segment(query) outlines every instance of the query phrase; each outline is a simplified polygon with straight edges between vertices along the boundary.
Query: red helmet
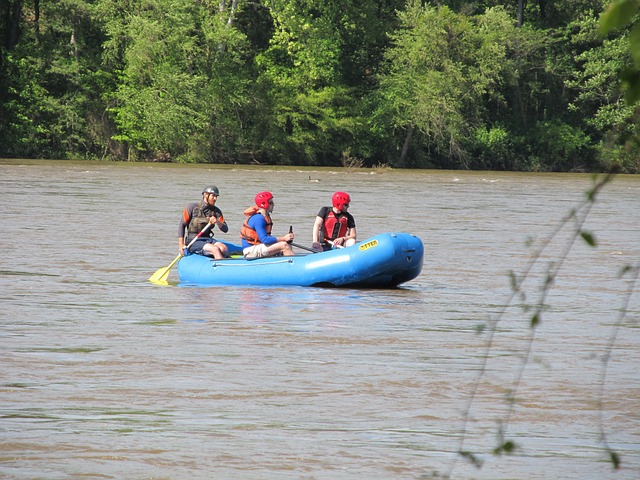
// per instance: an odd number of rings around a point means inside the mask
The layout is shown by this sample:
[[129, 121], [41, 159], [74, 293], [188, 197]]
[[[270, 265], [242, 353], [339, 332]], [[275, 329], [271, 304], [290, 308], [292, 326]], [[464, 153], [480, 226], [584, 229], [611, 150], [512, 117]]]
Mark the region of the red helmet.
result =
[[332, 197], [332, 203], [335, 208], [341, 211], [345, 204], [349, 204], [350, 202], [350, 196], [345, 192], [335, 192]]
[[265, 192], [261, 192], [256, 195], [255, 198], [255, 204], [260, 208], [266, 209], [269, 205], [269, 201], [273, 198], [273, 196], [270, 192], [266, 191]]

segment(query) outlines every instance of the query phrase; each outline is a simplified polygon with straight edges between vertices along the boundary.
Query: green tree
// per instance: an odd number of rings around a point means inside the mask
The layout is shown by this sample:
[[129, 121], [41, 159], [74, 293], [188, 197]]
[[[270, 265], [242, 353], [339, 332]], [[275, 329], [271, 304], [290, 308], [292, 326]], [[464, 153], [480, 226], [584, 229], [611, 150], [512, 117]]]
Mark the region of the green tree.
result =
[[2, 28], [6, 35], [1, 57], [2, 68], [0, 97], [3, 113], [0, 125], [3, 141], [0, 147], [0, 154], [57, 158], [79, 153], [84, 156], [93, 156], [104, 148], [101, 132], [104, 126], [101, 119], [99, 91], [109, 83], [108, 75], [100, 67], [100, 46], [103, 36], [93, 20], [93, 4], [83, 0], [38, 0], [27, 6], [17, 1], [11, 3], [12, 20]]
[[568, 25], [569, 46], [575, 53], [575, 63], [565, 83], [575, 94], [568, 106], [569, 111], [575, 112], [575, 123], [582, 126], [590, 136], [598, 140], [597, 145], [602, 164], [608, 169], [612, 163], [621, 163], [625, 171], [638, 172], [638, 150], [625, 151], [624, 140], [637, 133], [638, 128], [635, 118], [635, 108], [624, 101], [623, 94], [618, 79], [631, 66], [631, 57], [628, 51], [626, 33], [602, 39], [598, 34], [598, 21], [595, 15], [588, 15]]
[[638, 13], [640, 10], [640, 0], [616, 0], [609, 5], [601, 17], [600, 26], [600, 34], [605, 36], [615, 31], [630, 27], [628, 38], [629, 53], [633, 59], [633, 66], [624, 71], [621, 77], [627, 94], [627, 99], [632, 105], [640, 100], [640, 23], [638, 20]]
[[[107, 23], [107, 31], [112, 40], [107, 45], [112, 48], [122, 45], [122, 66], [119, 84], [112, 97], [116, 104], [111, 109], [120, 132], [115, 138], [130, 145], [129, 154], [136, 158], [139, 151], [153, 156], [178, 155], [187, 151], [186, 139], [199, 126], [203, 119], [199, 114], [198, 101], [204, 83], [197, 66], [200, 51], [193, 30], [195, 11], [192, 2], [174, 2], [171, 9], [166, 8], [166, 2], [156, 1], [147, 3], [146, 8], [123, 10], [126, 14]], [[117, 1], [108, 6], [113, 8], [122, 7], [122, 2]], [[119, 51], [107, 53], [116, 57]]]
[[640, 108], [638, 104], [640, 100], [640, 23], [638, 19], [638, 13], [640, 9], [640, 0], [617, 0], [609, 5], [600, 20], [600, 35], [607, 38], [623, 33], [624, 42], [628, 42], [628, 52], [633, 62], [620, 72], [619, 76], [628, 106], [633, 112], [632, 116], [625, 123], [625, 127], [621, 128], [617, 140], [618, 149], [613, 149], [615, 160], [621, 159], [623, 167], [628, 171], [636, 173], [640, 171]]
[[[380, 95], [373, 129], [384, 132], [386, 124], [392, 128], [393, 135], [391, 139], [400, 151], [399, 157], [390, 162], [399, 166], [421, 166], [436, 165], [452, 168], [468, 168], [467, 141], [473, 130], [483, 123], [484, 103], [490, 101], [501, 103], [503, 99], [498, 87], [509, 66], [507, 54], [509, 39], [515, 32], [514, 21], [501, 9], [489, 9], [484, 15], [470, 16], [458, 14], [446, 7], [437, 8], [422, 5], [419, 1], [408, 1], [406, 10], [399, 13], [401, 28], [392, 35], [393, 45], [386, 53], [387, 69], [380, 77]], [[420, 155], [419, 151], [428, 152], [429, 158], [422, 161], [412, 160], [408, 157], [413, 144], [414, 155]]]
[[[604, 37], [595, 36], [595, 19], [603, 0], [569, 0], [565, 2], [444, 1], [439, 8], [405, 0], [293, 0], [252, 2], [241, 0], [6, 0], [0, 4], [0, 155], [62, 158], [72, 156], [193, 161], [337, 165], [343, 157], [367, 165], [383, 163], [406, 167], [486, 168], [552, 170], [593, 170], [622, 159], [626, 171], [636, 171], [640, 148], [636, 112], [621, 101], [621, 91], [633, 102], [640, 84], [637, 23], [638, 0], [617, 0], [602, 18]], [[622, 91], [613, 79], [623, 77]]]
[[336, 2], [321, 2], [317, 0], [275, 2], [267, 2], [274, 24], [274, 33], [268, 49], [257, 56], [256, 61], [260, 71], [258, 82], [268, 98], [269, 123], [265, 125], [264, 147], [285, 162], [297, 157], [304, 163], [321, 163], [328, 157], [336, 158], [356, 129], [357, 120], [350, 114], [351, 90], [344, 85], [341, 66], [342, 39], [332, 20], [331, 10], [339, 7]]
[[230, 160], [235, 154], [230, 148], [241, 134], [238, 113], [249, 109], [250, 102], [246, 54], [247, 40], [233, 25], [239, 8], [237, 2], [195, 3], [189, 0], [182, 0], [170, 2], [159, 0], [143, 3], [131, 3], [129, 10], [123, 9], [125, 1], [107, 0], [103, 5], [106, 16], [118, 11], [106, 25], [109, 38], [105, 59], [121, 71], [119, 86], [112, 98], [115, 103], [111, 110], [121, 133], [116, 138], [130, 145], [130, 156], [136, 158], [140, 155], [155, 158], [200, 159], [223, 162]]

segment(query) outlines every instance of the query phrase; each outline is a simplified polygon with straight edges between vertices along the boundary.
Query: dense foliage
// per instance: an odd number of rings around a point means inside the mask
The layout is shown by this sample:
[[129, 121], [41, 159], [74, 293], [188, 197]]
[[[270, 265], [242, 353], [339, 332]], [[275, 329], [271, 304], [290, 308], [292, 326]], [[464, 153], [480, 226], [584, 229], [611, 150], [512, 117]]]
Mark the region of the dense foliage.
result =
[[[0, 8], [0, 157], [82, 158], [313, 165], [340, 165], [557, 171], [599, 171], [618, 163], [627, 172], [640, 172], [637, 112], [624, 98], [625, 90], [619, 79], [628, 77], [638, 59], [628, 45], [637, 35], [632, 26], [619, 21], [600, 36], [598, 20], [606, 0], [566, 0], [562, 2], [503, 2], [496, 0], [426, 2], [414, 0], [117, 0], [5, 0]], [[626, 92], [634, 92], [632, 77]], [[621, 0], [636, 7], [638, 0]]]

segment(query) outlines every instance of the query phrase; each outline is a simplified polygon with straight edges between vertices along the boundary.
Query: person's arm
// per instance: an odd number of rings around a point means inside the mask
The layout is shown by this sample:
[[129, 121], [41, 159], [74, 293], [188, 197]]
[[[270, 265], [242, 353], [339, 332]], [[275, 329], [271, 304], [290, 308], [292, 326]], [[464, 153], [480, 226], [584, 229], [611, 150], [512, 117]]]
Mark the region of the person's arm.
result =
[[254, 215], [250, 221], [258, 236], [260, 242], [266, 245], [270, 245], [279, 241], [277, 237], [267, 234], [266, 229], [266, 220], [262, 215], [258, 214]]
[[355, 220], [351, 214], [349, 214], [348, 225], [347, 235], [345, 237], [345, 241], [352, 239], [354, 243], [355, 242], [357, 238], [356, 239], [357, 236]]
[[215, 217], [215, 223], [217, 225], [221, 232], [226, 233], [228, 232], [228, 226], [225, 220], [224, 219], [222, 212], [220, 209], [216, 209], [214, 217]]
[[312, 236], [312, 242], [315, 243], [319, 243], [319, 235], [324, 221], [322, 217], [318, 216], [316, 216], [313, 227]]
[[322, 249], [320, 242], [320, 231], [324, 222], [323, 218], [319, 216], [316, 216], [313, 227], [312, 238], [312, 248], [318, 250]]
[[351, 239], [355, 242], [357, 239], [357, 234], [355, 226], [353, 228], [349, 228], [347, 234], [346, 238], [345, 236], [345, 241]]
[[187, 225], [190, 220], [191, 216], [190, 205], [187, 205], [184, 210], [181, 219], [179, 223], [178, 231], [178, 235], [179, 253], [182, 254], [184, 253], [185, 243], [184, 241], [185, 237], [185, 233]]

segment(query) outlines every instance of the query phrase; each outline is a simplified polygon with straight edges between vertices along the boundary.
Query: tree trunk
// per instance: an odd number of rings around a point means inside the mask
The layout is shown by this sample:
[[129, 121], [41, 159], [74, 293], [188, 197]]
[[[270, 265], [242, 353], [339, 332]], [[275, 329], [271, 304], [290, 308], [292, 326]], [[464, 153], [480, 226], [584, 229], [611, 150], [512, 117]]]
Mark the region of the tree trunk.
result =
[[38, 40], [39, 38], [39, 24], [40, 10], [39, 5], [40, 1], [38, 0], [34, 0], [34, 21], [35, 35]]
[[14, 1], [6, 4], [4, 13], [6, 25], [5, 46], [8, 51], [13, 48], [18, 43], [20, 35], [20, 30], [22, 7], [22, 0], [14, 0]]
[[524, 9], [526, 6], [526, 0], [518, 0], [517, 19], [517, 26], [520, 27], [523, 25], [524, 17]]
[[408, 130], [406, 135], [401, 154], [399, 161], [399, 166], [405, 166], [406, 158], [408, 154], [409, 147], [411, 143], [412, 137], [415, 130], [415, 126], [411, 125]]
[[231, 10], [229, 16], [227, 26], [232, 26], [234, 22], [234, 19], [237, 8], [237, 0], [232, 0]]
[[547, 0], [539, 0], [538, 3], [540, 11], [540, 17], [542, 20], [546, 19], [546, 10]]

